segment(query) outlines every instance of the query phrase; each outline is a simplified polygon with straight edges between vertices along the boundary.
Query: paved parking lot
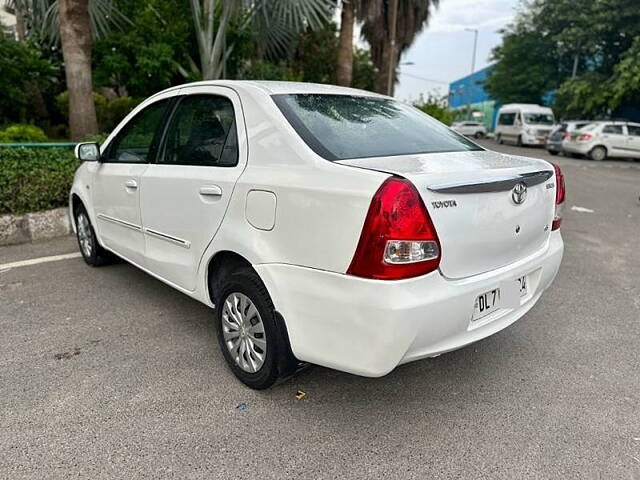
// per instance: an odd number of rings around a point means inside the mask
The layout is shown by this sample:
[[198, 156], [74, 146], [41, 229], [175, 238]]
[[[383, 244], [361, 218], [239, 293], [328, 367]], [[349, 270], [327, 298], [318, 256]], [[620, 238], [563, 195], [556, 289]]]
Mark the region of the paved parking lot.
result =
[[[74, 241], [67, 238], [40, 244], [0, 248], [0, 478], [305, 478], [577, 478], [640, 479], [640, 162], [610, 161], [605, 163], [559, 158], [567, 180], [568, 196], [563, 227], [566, 249], [563, 265], [554, 285], [531, 312], [505, 331], [464, 349], [437, 358], [404, 365], [382, 379], [367, 379], [317, 367], [267, 391], [254, 392], [239, 384], [228, 370], [216, 345], [210, 310], [125, 263], [91, 269], [78, 258], [6, 269], [3, 265], [26, 259], [77, 251]], [[505, 152], [547, 157], [543, 150], [500, 146]], [[306, 392], [304, 400], [294, 398], [298, 388]], [[571, 210], [575, 205], [594, 212]]]

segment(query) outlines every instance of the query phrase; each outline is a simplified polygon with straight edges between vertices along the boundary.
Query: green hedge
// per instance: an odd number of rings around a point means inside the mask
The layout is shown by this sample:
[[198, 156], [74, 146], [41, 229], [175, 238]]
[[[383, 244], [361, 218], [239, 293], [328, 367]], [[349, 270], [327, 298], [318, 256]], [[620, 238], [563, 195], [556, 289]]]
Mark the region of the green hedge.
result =
[[4, 148], [0, 146], [0, 214], [12, 213], [16, 214], [46, 210], [67, 205], [69, 192], [75, 171], [79, 165], [79, 161], [73, 156], [73, 151], [67, 148], [44, 148], [40, 149], [18, 148]]

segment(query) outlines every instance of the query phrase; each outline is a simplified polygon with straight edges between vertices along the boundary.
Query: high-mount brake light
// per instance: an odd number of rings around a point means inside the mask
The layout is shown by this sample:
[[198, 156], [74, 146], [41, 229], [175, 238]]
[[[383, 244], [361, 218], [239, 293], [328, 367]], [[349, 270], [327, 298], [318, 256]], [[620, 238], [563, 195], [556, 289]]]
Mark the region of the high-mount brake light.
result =
[[364, 224], [358, 245], [352, 261], [346, 274], [373, 279], [395, 280], [414, 277], [430, 273], [438, 268], [441, 256], [440, 245], [434, 226], [419, 193], [410, 181], [399, 177], [390, 177], [380, 187], [372, 199]]

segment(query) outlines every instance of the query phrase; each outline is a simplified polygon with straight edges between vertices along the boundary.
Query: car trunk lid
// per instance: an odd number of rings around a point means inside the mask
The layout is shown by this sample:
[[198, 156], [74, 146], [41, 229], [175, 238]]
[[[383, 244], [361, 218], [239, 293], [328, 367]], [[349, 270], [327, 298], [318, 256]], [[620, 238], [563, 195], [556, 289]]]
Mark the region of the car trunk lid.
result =
[[[336, 163], [385, 172], [407, 178], [416, 186], [430, 215], [440, 239], [442, 252], [440, 271], [446, 277], [456, 279], [479, 274], [496, 269], [532, 255], [546, 244], [550, 235], [555, 205], [555, 185], [552, 165], [542, 160], [501, 154], [488, 151], [469, 151], [465, 152], [425, 154], [343, 160]], [[522, 200], [522, 190], [527, 190]]]

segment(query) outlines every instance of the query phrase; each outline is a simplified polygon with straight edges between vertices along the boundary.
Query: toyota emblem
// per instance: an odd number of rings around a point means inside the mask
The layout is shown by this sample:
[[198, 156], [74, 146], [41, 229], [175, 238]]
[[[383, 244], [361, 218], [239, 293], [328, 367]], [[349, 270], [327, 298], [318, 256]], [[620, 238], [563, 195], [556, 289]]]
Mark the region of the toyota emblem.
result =
[[521, 204], [525, 201], [527, 194], [527, 187], [525, 183], [521, 182], [514, 186], [512, 193], [512, 198], [515, 204]]

